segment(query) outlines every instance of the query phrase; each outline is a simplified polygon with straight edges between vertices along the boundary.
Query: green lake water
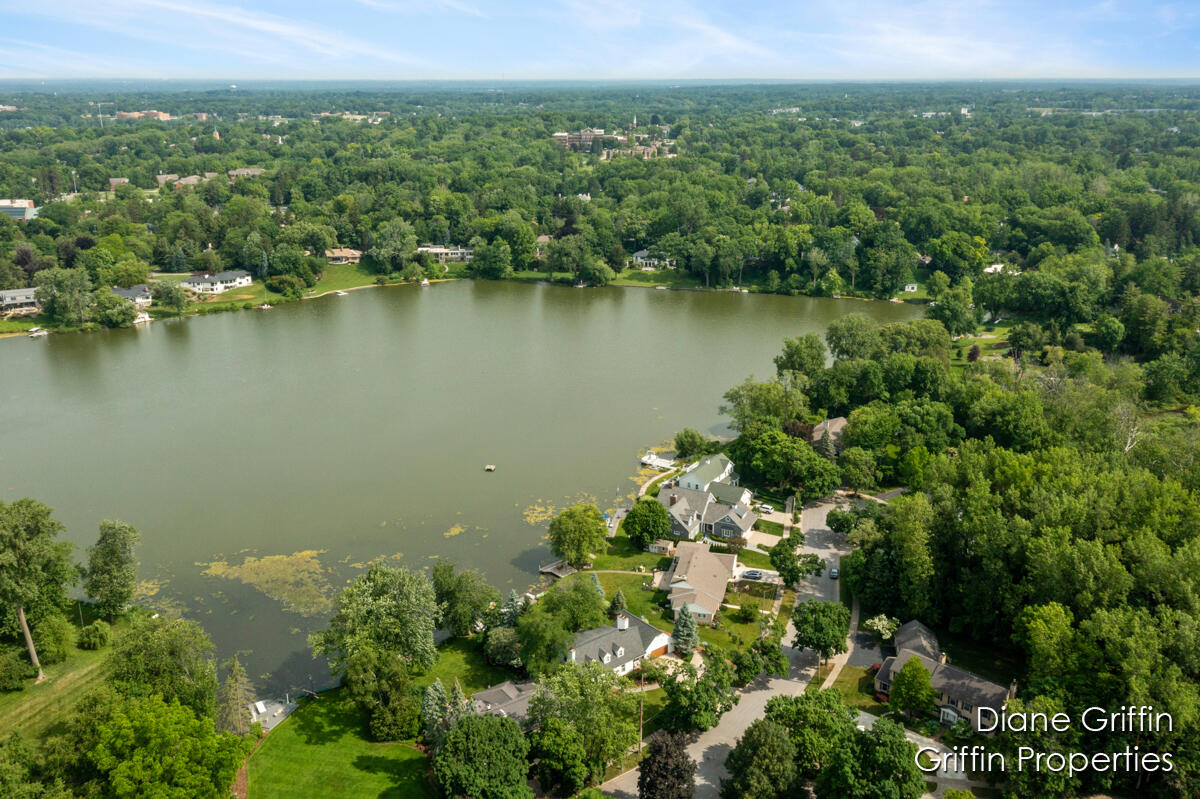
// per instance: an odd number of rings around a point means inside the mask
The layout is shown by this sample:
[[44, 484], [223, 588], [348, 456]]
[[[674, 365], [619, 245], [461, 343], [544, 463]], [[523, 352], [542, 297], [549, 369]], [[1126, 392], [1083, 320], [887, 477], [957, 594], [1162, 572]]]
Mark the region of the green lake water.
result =
[[140, 329], [0, 341], [0, 499], [33, 496], [51, 506], [81, 550], [93, 542], [100, 519], [120, 518], [139, 527], [143, 604], [195, 618], [208, 629], [222, 658], [238, 651], [264, 693], [329, 684], [327, 669], [309, 655], [305, 636], [329, 615], [323, 605], [373, 557], [420, 569], [440, 557], [483, 570], [502, 591], [527, 589], [550, 554], [543, 540], [548, 513], [586, 495], [606, 509], [629, 500], [639, 453], [688, 425], [713, 434], [725, 431], [718, 409], [724, 391], [747, 376], [768, 377], [783, 337], [822, 330], [837, 316], [859, 310], [885, 322], [917, 318], [921, 308], [909, 305], [775, 296], [612, 288], [583, 290], [534, 284], [461, 281], [421, 289], [411, 286], [364, 290], [275, 308], [161, 322]]

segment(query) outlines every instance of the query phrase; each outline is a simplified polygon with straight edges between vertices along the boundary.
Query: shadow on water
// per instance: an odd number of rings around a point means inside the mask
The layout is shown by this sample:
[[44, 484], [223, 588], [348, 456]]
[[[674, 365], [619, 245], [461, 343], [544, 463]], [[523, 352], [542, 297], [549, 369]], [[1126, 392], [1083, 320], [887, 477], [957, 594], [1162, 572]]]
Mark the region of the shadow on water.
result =
[[336, 682], [332, 675], [327, 661], [324, 657], [314, 658], [307, 647], [292, 652], [278, 665], [270, 677], [260, 686], [260, 690], [271, 695], [278, 695], [281, 699], [284, 693], [291, 695], [309, 691], [325, 691], [336, 686]]

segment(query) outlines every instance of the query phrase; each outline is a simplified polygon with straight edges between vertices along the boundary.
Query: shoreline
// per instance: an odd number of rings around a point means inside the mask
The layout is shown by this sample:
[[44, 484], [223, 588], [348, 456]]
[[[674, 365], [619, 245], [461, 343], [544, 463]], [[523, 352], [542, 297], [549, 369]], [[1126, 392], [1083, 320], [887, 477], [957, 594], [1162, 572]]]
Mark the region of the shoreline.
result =
[[[421, 287], [419, 283], [413, 281], [380, 283], [370, 282], [359, 285], [325, 290], [318, 294], [310, 294], [293, 299], [281, 297], [275, 301], [281, 304], [318, 299], [343, 292], [349, 292], [367, 289], [409, 286]], [[724, 294], [734, 294], [730, 289], [708, 288], [701, 286], [672, 286], [664, 284], [614, 283], [603, 286], [587, 286], [586, 288], [646, 289], [654, 290], [662, 287], [670, 291], [685, 291]], [[187, 311], [170, 316], [154, 317], [153, 322], [168, 319], [182, 319], [243, 310], [258, 310], [257, 305], [247, 308], [240, 305], [213, 311], [199, 311], [206, 303], [194, 303]], [[891, 303], [891, 300], [840, 295], [828, 297], [804, 294], [791, 295], [749, 290], [747, 294], [815, 299], [850, 300], [871, 303]], [[511, 282], [538, 283], [567, 287], [568, 285], [543, 276], [539, 277], [514, 277]], [[455, 275], [430, 279], [429, 284], [482, 279], [463, 275]], [[79, 328], [62, 328], [49, 326], [42, 320], [41, 325], [54, 335], [85, 332]], [[0, 340], [28, 336], [27, 330], [0, 333]], [[923, 301], [903, 299], [902, 304], [921, 305]], [[105, 330], [121, 328], [101, 328]]]

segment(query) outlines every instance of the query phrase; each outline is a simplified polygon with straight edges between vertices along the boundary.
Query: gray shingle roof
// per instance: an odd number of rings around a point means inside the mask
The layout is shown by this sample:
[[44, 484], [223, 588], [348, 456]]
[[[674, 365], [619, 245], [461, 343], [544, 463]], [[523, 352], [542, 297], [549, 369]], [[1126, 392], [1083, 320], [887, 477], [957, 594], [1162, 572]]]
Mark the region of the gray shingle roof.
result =
[[900, 670], [911, 658], [916, 657], [930, 673], [930, 681], [932, 688], [952, 700], [965, 702], [975, 708], [986, 706], [999, 709], [1008, 696], [1008, 690], [973, 673], [949, 664], [944, 664], [924, 656], [915, 650], [901, 649], [896, 656], [887, 658], [882, 665], [880, 672], [890, 684]]
[[932, 660], [939, 660], [941, 652], [936, 634], [929, 628], [917, 620], [911, 620], [898, 628], [893, 635], [894, 644], [897, 650], [910, 649]]
[[203, 284], [212, 284], [232, 281], [244, 277], [248, 277], [250, 273], [244, 270], [228, 270], [212, 275], [193, 276], [185, 280], [184, 283]]
[[528, 705], [538, 685], [534, 682], [515, 683], [510, 680], [475, 693], [472, 697], [478, 711], [483, 714], [507, 716], [523, 724], [528, 714]]
[[[583, 664], [592, 661], [600, 662], [605, 668], [614, 669], [644, 656], [655, 638], [665, 633], [634, 615], [622, 612], [618, 617], [627, 619], [629, 623], [627, 629], [621, 630], [614, 624], [577, 633], [573, 647], [576, 663]], [[611, 656], [606, 664], [604, 660], [605, 653]]]
[[129, 288], [113, 287], [112, 292], [118, 296], [131, 300], [143, 299], [147, 300], [151, 299], [151, 291], [147, 285], [141, 284]]

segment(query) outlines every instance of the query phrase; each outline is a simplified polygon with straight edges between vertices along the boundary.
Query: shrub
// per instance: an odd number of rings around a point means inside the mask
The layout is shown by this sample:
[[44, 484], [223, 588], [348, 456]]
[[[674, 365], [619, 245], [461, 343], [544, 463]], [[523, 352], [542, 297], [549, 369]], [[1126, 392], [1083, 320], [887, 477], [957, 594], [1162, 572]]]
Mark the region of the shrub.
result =
[[76, 634], [74, 626], [61, 614], [54, 613], [38, 621], [34, 626], [33, 635], [39, 659], [43, 665], [58, 663], [64, 661], [74, 647]]
[[92, 623], [82, 628], [78, 637], [77, 646], [82, 649], [89, 650], [98, 650], [108, 645], [111, 640], [111, 627], [107, 622], [97, 619]]
[[19, 649], [12, 648], [0, 651], [0, 691], [9, 692], [23, 690], [25, 683], [34, 673], [32, 666], [23, 655]]
[[265, 284], [266, 288], [271, 291], [286, 296], [293, 297], [297, 297], [301, 296], [307, 287], [305, 281], [300, 278], [293, 275], [276, 275], [266, 279]]

